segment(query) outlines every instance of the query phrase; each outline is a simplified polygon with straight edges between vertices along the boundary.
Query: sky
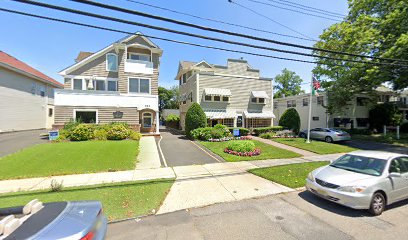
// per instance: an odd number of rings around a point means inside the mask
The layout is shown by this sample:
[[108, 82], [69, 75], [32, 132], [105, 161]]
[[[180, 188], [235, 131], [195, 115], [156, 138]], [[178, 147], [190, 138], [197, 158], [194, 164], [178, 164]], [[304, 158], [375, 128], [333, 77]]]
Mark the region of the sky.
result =
[[[28, 64], [62, 83], [62, 77], [58, 75], [59, 71], [73, 64], [77, 54], [81, 51], [95, 52], [105, 47], [126, 35], [78, 26], [0, 12], [0, 21], [2, 25], [0, 32], [0, 50], [5, 52]], [[323, 30], [337, 22], [330, 20], [301, 14], [254, 2], [250, 0], [232, 0], [274, 20], [274, 22], [229, 2], [225, 0], [188, 1], [184, 0], [134, 0], [195, 15], [273, 32], [300, 37], [307, 36], [313, 39], [318, 39]], [[303, 89], [307, 89], [310, 81], [313, 64], [294, 62], [221, 51], [171, 43], [161, 40], [153, 40], [163, 51], [160, 67], [159, 85], [166, 87], [177, 85], [175, 78], [179, 61], [199, 61], [204, 60], [212, 64], [225, 65], [228, 58], [243, 58], [254, 68], [260, 70], [263, 77], [273, 78], [285, 68], [296, 72], [304, 80]], [[0, 6], [4, 8], [112, 28], [132, 32], [141, 32], [148, 35], [238, 50], [270, 55], [308, 60], [314, 60], [310, 58], [238, 46], [174, 34], [141, 27], [107, 21], [28, 5], [7, 0], [0, 0]], [[260, 32], [198, 19], [145, 6], [125, 0], [97, 0], [100, 2], [192, 23], [254, 36], [309, 46], [313, 46], [313, 41], [279, 36], [268, 33]], [[304, 50], [209, 32], [164, 22], [76, 3], [65, 0], [55, 1], [41, 1], [44, 2], [134, 21], [204, 35], [282, 49], [309, 52]], [[301, 4], [341, 14], [347, 14], [347, 0], [302, 0]], [[287, 7], [267, 0], [256, 1]], [[289, 27], [299, 33], [290, 30], [282, 25]]]

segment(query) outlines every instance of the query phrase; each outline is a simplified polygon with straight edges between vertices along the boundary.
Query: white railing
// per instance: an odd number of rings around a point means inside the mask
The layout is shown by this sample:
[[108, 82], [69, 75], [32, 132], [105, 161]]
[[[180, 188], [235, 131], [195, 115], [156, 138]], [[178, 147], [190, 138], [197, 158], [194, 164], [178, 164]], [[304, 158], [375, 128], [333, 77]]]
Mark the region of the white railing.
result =
[[143, 61], [138, 60], [126, 59], [124, 69], [125, 72], [136, 73], [153, 74], [153, 62]]

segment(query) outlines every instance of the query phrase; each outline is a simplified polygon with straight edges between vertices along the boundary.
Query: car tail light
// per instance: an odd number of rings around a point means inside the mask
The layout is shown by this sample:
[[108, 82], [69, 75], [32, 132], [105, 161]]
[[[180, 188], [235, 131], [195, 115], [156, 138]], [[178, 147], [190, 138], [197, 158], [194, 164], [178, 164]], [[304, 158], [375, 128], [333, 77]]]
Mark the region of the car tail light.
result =
[[80, 239], [81, 240], [92, 240], [95, 234], [93, 234], [95, 233], [91, 231], [89, 232], [85, 235], [85, 236]]

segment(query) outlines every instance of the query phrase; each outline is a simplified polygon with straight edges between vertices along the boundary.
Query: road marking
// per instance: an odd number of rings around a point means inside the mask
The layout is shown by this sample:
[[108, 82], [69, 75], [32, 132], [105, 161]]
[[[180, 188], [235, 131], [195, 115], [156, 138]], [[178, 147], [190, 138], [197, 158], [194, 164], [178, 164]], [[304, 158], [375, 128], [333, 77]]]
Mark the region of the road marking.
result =
[[163, 162], [165, 166], [165, 167], [169, 167], [168, 166], [163, 153], [160, 145], [162, 138], [161, 134], [160, 136], [160, 140], [158, 142], [158, 146], [159, 152], [162, 158]]
[[194, 142], [190, 140], [191, 143], [194, 144], [194, 145], [205, 153], [212, 158], [221, 163], [221, 161], [215, 157], [213, 156], [205, 150], [199, 146], [199, 145]]

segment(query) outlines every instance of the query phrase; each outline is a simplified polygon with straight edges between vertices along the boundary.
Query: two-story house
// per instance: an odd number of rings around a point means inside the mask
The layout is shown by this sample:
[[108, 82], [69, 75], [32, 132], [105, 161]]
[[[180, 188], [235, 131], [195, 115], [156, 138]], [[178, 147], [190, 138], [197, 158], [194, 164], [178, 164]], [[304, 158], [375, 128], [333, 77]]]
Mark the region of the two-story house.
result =
[[55, 127], [60, 128], [67, 122], [73, 119], [86, 123], [96, 123], [125, 122], [135, 129], [142, 132], [159, 133], [158, 82], [159, 69], [162, 50], [148, 38], [138, 33], [125, 37], [94, 53], [81, 52], [76, 59], [76, 63], [58, 73], [64, 77], [64, 89], [55, 91]]
[[204, 111], [207, 117], [209, 126], [213, 126], [220, 123], [230, 127], [242, 127], [251, 128], [272, 126], [274, 115], [272, 110], [273, 98], [273, 87], [271, 78], [265, 78], [260, 76], [260, 71], [251, 67], [245, 60], [239, 59], [228, 59], [227, 66], [221, 66], [208, 63], [204, 61], [198, 62], [192, 62], [184, 61], [180, 62], [176, 79], [179, 83], [180, 94], [181, 98], [180, 108], [180, 125], [184, 130], [186, 113], [191, 104], [195, 102], [200, 104]]

